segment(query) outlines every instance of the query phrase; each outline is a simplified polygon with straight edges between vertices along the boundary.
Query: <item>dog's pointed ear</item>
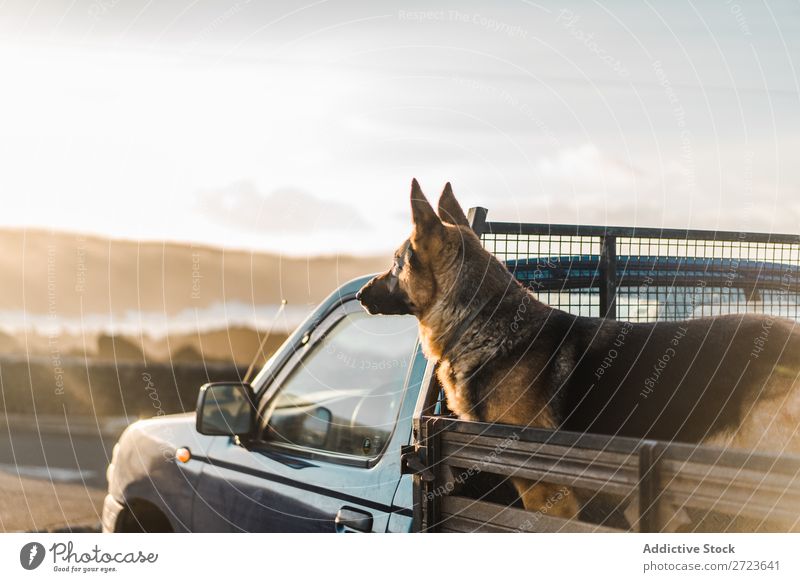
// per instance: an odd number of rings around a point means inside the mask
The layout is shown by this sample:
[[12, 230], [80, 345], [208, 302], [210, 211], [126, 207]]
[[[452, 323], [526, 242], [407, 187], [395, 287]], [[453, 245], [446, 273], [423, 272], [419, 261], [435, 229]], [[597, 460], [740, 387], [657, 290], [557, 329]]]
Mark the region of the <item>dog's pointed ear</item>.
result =
[[445, 185], [438, 203], [438, 213], [441, 221], [460, 226], [469, 226], [469, 222], [463, 210], [454, 195], [450, 182]]
[[441, 222], [439, 218], [423, 193], [416, 179], [413, 179], [411, 186], [411, 200], [412, 218], [415, 229], [419, 232], [430, 232], [441, 227]]

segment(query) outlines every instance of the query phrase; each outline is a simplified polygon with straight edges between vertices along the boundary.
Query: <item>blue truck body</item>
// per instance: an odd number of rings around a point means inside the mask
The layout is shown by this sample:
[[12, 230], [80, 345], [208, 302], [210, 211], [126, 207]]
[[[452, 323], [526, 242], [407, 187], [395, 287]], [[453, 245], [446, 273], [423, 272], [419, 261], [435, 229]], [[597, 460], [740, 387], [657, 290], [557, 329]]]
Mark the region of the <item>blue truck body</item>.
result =
[[[529, 515], [486, 503], [462, 502], [458, 498], [422, 501], [421, 491], [439, 488], [440, 470], [426, 482], [420, 475], [437, 439], [413, 432], [430, 421], [433, 367], [424, 357], [417, 336], [416, 320], [410, 316], [367, 316], [354, 295], [371, 277], [365, 276], [346, 283], [324, 300], [267, 361], [252, 383], [256, 408], [266, 424], [260, 438], [244, 441], [228, 435], [211, 436], [198, 432], [195, 412], [153, 418], [133, 423], [120, 437], [108, 469], [109, 490], [102, 514], [103, 531], [248, 532], [402, 532], [437, 529], [441, 515], [474, 515], [468, 520], [451, 520], [448, 529], [510, 531], [532, 521]], [[735, 311], [758, 301], [763, 311], [797, 305], [798, 289], [779, 289], [787, 268], [793, 273], [797, 266], [727, 259], [688, 260], [684, 257], [617, 256], [620, 282], [634, 290], [641, 286], [651, 302], [637, 308], [640, 317], [683, 319], [690, 295], [699, 293], [695, 282], [699, 272], [708, 283], [700, 289], [700, 298], [710, 298], [712, 313]], [[554, 299], [565, 301], [578, 313], [586, 302], [569, 298], [588, 291], [602, 274], [599, 256], [565, 255], [534, 260], [505, 260], [520, 281]], [[604, 486], [620, 479], [618, 490], [638, 489], [642, 501], [649, 482], [622, 479], [632, 468], [624, 464], [638, 454], [639, 474], [656, 475], [643, 469], [646, 458], [641, 444], [574, 436], [576, 442], [591, 449], [596, 460], [614, 447], [628, 451], [625, 463], [614, 457], [605, 464], [586, 467], [595, 471], [609, 470]], [[528, 435], [495, 459], [493, 471], [512, 476], [519, 468], [519, 457], [532, 461], [555, 436]], [[459, 431], [499, 442], [515, 427], [489, 426], [442, 418], [449, 439]], [[719, 452], [669, 445], [668, 454], [710, 457], [708, 471], [724, 469]], [[428, 450], [428, 458], [410, 472], [402, 450]], [[694, 488], [711, 487], [711, 496], [728, 497], [732, 488], [701, 482]], [[764, 460], [729, 453], [731, 467]], [[765, 476], [756, 471], [751, 493], [764, 487]], [[537, 516], [536, 527], [565, 529], [564, 524], [546, 525], [547, 517]], [[619, 304], [618, 310], [629, 317], [638, 313], [629, 304]], [[580, 451], [570, 443], [560, 460]], [[748, 504], [754, 516], [768, 510]], [[556, 463], [546, 454], [539, 463]], [[737, 277], [749, 276], [730, 284], [732, 272]], [[464, 457], [470, 446], [458, 445]], [[780, 301], [765, 301], [778, 292]], [[179, 450], [190, 458], [175, 459]], [[333, 393], [320, 398], [320, 391]]]
[[[174, 531], [289, 531], [326, 532], [354, 530], [401, 532], [411, 530], [412, 510], [411, 478], [400, 474], [400, 448], [411, 440], [413, 414], [427, 364], [416, 340], [408, 348], [401, 398], [389, 438], [375, 455], [333, 454], [280, 443], [263, 441], [241, 445], [235, 437], [202, 435], [195, 430], [195, 413], [170, 415], [134, 422], [121, 436], [108, 471], [109, 489], [103, 512], [103, 531], [168, 529]], [[338, 320], [363, 311], [355, 300], [355, 293], [369, 279], [368, 275], [347, 283], [321, 303], [276, 352], [252, 382], [261, 408], [276, 395], [276, 384], [291, 374], [293, 366], [304, 366], [302, 352], [310, 351]], [[175, 460], [175, 452], [180, 448], [189, 449], [191, 457], [186, 463]]]

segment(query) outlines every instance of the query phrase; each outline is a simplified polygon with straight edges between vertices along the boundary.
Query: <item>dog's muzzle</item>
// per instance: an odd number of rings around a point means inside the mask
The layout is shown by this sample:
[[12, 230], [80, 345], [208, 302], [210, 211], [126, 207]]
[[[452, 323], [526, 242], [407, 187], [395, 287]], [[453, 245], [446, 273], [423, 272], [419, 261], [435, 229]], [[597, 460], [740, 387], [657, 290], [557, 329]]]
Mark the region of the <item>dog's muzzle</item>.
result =
[[404, 315], [412, 313], [408, 297], [398, 284], [397, 278], [390, 273], [385, 273], [372, 279], [357, 292], [356, 297], [368, 313], [375, 315]]

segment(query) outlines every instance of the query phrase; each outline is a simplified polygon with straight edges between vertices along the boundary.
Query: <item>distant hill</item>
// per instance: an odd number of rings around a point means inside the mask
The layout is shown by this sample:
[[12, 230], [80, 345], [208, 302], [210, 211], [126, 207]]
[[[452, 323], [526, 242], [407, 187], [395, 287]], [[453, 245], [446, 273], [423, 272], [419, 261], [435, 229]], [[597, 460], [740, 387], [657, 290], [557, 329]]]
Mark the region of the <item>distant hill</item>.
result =
[[227, 250], [186, 244], [143, 242], [83, 236], [73, 233], [26, 230], [0, 229], [0, 270], [3, 280], [0, 290], [0, 310], [25, 311], [31, 314], [57, 314], [61, 317], [72, 317], [88, 313], [160, 312], [171, 315], [187, 309], [204, 308], [216, 304], [237, 301], [254, 305], [278, 304], [284, 298], [292, 305], [314, 305], [340, 284], [357, 276], [385, 269], [389, 261], [386, 256], [366, 258], [339, 256], [288, 258], [274, 254]]

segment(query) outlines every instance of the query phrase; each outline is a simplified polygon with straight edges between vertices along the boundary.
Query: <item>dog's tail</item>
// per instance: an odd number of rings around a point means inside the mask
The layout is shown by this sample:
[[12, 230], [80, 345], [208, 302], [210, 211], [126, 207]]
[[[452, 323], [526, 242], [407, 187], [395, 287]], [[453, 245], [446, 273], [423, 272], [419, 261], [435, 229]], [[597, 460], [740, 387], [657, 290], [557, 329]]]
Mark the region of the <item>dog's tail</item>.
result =
[[786, 338], [786, 346], [781, 359], [780, 363], [789, 367], [796, 371], [800, 371], [800, 321], [785, 319], [780, 320], [783, 327]]
[[773, 396], [788, 392], [800, 386], [800, 322], [782, 318], [768, 318], [763, 320], [759, 333], [754, 341], [750, 359], [763, 359], [765, 364], [772, 366], [772, 375], [784, 378], [789, 382], [774, 382], [774, 387], [777, 391]]

